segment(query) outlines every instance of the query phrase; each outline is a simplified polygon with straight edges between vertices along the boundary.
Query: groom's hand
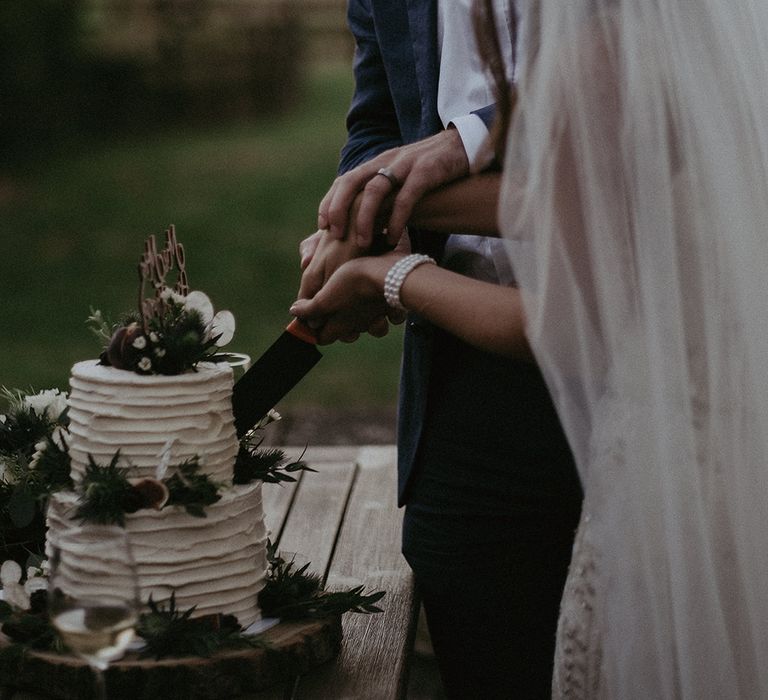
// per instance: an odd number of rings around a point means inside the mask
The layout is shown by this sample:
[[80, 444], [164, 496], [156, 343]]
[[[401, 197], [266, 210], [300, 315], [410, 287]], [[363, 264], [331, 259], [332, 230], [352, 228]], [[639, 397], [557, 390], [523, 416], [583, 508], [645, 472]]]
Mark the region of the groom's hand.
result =
[[[299, 245], [300, 259], [300, 264], [303, 276], [298, 298], [308, 298], [314, 295], [335, 270], [346, 261], [365, 254], [371, 251], [371, 247], [359, 245], [355, 232], [354, 225], [362, 197], [358, 195], [352, 202], [350, 206], [350, 235], [342, 238], [332, 235], [329, 230], [321, 228], [303, 240]], [[382, 225], [379, 220], [376, 229], [377, 234], [382, 235]]]
[[[425, 193], [469, 174], [469, 162], [457, 129], [449, 128], [440, 133], [412, 144], [389, 150], [338, 177], [322, 200], [319, 208], [318, 228], [330, 230], [331, 236], [338, 239], [355, 236], [361, 249], [369, 247], [373, 238], [377, 221], [384, 219], [389, 243], [396, 244], [402, 235], [416, 203]], [[356, 213], [352, 208], [353, 202], [360, 196]], [[383, 168], [386, 174], [378, 173]]]
[[314, 297], [330, 277], [341, 265], [350, 260], [365, 254], [366, 250], [359, 247], [355, 240], [339, 240], [331, 236], [329, 231], [320, 230], [302, 241], [300, 245], [301, 266], [303, 270], [298, 293], [298, 299], [308, 299]]

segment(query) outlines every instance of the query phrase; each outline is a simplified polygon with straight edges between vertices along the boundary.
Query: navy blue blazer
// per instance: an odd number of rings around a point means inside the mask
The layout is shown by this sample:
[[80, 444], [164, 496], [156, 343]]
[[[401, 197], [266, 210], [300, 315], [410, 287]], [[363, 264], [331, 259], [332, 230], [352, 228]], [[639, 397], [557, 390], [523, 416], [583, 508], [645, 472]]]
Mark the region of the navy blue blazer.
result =
[[[348, 22], [356, 42], [354, 63], [355, 91], [347, 119], [348, 139], [341, 156], [340, 172], [344, 172], [385, 150], [430, 136], [443, 129], [437, 110], [438, 61], [435, 0], [350, 0], [348, 7]], [[494, 104], [475, 111], [489, 126], [493, 118]]]
[[[435, 0], [350, 0], [348, 6], [348, 22], [356, 43], [354, 62], [355, 91], [347, 118], [348, 139], [342, 150], [339, 172], [344, 172], [386, 150], [431, 136], [444, 128], [437, 112], [438, 61]], [[421, 319], [411, 314], [406, 325], [398, 420], [398, 452], [399, 498], [401, 505], [413, 467], [423, 423], [429, 367], [429, 349], [433, 328]], [[411, 231], [415, 249], [438, 256], [445, 238]], [[490, 127], [495, 109], [493, 104], [474, 112]]]

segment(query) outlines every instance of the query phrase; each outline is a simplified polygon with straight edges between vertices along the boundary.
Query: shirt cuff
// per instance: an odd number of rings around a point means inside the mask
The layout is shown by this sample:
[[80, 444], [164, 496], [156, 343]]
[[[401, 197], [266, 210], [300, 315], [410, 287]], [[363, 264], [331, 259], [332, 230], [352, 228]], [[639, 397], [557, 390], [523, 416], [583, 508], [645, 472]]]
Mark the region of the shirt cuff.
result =
[[494, 155], [488, 138], [489, 132], [483, 120], [475, 114], [467, 114], [452, 120], [449, 125], [453, 125], [457, 130], [462, 141], [468, 159], [470, 173], [474, 174], [482, 171], [491, 165]]

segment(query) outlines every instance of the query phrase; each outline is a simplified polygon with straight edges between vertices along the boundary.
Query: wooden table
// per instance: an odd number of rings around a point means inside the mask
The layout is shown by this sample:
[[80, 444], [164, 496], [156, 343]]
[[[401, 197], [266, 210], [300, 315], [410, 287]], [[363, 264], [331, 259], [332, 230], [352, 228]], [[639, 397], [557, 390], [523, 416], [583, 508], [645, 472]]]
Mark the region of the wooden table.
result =
[[[415, 633], [418, 607], [411, 573], [400, 552], [401, 515], [396, 506], [396, 452], [393, 446], [364, 447], [309, 447], [304, 458], [317, 472], [300, 472], [297, 483], [281, 485], [264, 484], [263, 492], [266, 522], [283, 555], [293, 554], [298, 565], [311, 561], [310, 570], [323, 575], [326, 589], [345, 588], [363, 584], [367, 591], [385, 590], [386, 594], [379, 604], [385, 611], [380, 614], [368, 615], [349, 613], [342, 616], [343, 638], [341, 651], [335, 659], [279, 687], [244, 696], [238, 700], [309, 699], [313, 700], [354, 698], [383, 700], [405, 697], [411, 652]], [[303, 448], [287, 447], [287, 457], [298, 458]], [[33, 696], [19, 692], [12, 695], [13, 700], [32, 700]]]
[[[418, 607], [411, 572], [400, 552], [402, 516], [396, 505], [396, 449], [392, 446], [310, 448], [304, 458], [318, 473], [306, 472], [293, 488], [267, 484], [263, 490], [267, 525], [283, 553], [295, 553], [297, 563], [311, 562], [310, 569], [326, 576], [326, 588], [344, 588], [364, 584], [368, 590], [385, 590], [386, 594], [380, 603], [384, 613], [371, 615], [344, 614], [342, 649], [337, 659], [297, 679], [292, 687], [248, 696], [248, 700], [283, 698], [340, 700], [344, 698], [384, 699], [405, 697], [410, 658], [415, 634]], [[295, 457], [301, 453], [301, 448], [285, 448], [287, 457]]]

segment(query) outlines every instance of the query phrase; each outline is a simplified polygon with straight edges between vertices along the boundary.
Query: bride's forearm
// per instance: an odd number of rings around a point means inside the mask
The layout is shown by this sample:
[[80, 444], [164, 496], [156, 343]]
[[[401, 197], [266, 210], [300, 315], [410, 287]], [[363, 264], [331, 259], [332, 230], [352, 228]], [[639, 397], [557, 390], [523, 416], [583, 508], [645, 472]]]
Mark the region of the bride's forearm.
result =
[[405, 307], [416, 312], [437, 326], [460, 338], [472, 346], [494, 353], [524, 359], [532, 359], [532, 354], [526, 338], [523, 308], [519, 290], [472, 279], [432, 265], [421, 265], [407, 276], [401, 288], [400, 296]]
[[[412, 270], [406, 277], [400, 289], [400, 299], [406, 309], [417, 313], [435, 325], [462, 339], [470, 345], [489, 352], [529, 360], [533, 359], [525, 334], [525, 319], [519, 290], [473, 279], [434, 265], [423, 264]], [[402, 256], [392, 254], [377, 258], [370, 257], [353, 261], [353, 265], [361, 267], [361, 275], [379, 293], [383, 293], [385, 275], [393, 262]]]

